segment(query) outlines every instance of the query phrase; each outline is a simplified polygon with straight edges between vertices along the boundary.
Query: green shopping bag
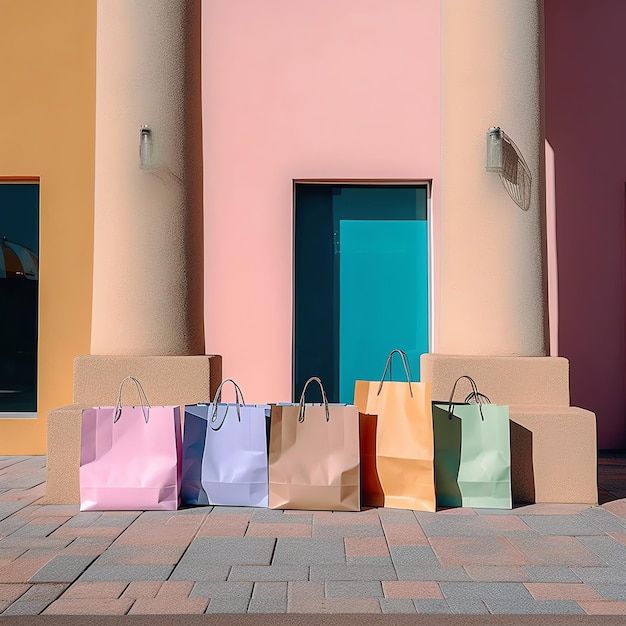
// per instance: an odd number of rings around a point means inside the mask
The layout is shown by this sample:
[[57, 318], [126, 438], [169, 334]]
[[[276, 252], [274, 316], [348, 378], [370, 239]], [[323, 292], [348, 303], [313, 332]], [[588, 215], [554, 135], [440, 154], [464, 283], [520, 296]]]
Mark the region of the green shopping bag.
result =
[[[434, 457], [436, 498], [437, 506], [489, 508], [512, 508], [511, 481], [509, 407], [491, 404], [488, 398], [479, 392], [473, 379], [468, 376], [462, 376], [455, 382], [448, 402], [433, 401]], [[463, 378], [468, 379], [473, 389], [463, 403], [453, 402], [456, 385]]]

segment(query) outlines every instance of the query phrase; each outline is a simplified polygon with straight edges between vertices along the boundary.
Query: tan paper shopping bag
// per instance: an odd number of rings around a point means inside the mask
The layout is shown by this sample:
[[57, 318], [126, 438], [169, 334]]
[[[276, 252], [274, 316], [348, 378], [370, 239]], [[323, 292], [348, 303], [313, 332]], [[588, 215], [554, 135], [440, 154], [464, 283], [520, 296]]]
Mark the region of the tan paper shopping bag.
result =
[[[320, 379], [312, 376], [306, 383], [302, 392], [299, 404], [271, 405], [271, 417], [269, 458], [269, 508], [281, 509], [360, 511], [359, 452], [359, 414], [355, 405], [329, 404]], [[321, 404], [305, 404], [305, 393], [310, 381], [320, 384], [323, 400]]]
[[[435, 511], [434, 448], [431, 396], [431, 383], [412, 382], [407, 357], [401, 350], [393, 350], [388, 357], [381, 381], [355, 381], [355, 402], [360, 413], [361, 427], [361, 464], [362, 504], [366, 505], [429, 511]], [[401, 356], [408, 382], [384, 381], [394, 353]]]

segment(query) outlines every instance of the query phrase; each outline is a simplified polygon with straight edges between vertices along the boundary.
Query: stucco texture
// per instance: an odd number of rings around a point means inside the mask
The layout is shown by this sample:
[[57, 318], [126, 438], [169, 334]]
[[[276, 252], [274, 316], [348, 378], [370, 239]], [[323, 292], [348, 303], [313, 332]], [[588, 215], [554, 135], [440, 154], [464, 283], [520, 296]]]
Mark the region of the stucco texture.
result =
[[74, 356], [89, 352], [91, 313], [94, 155], [96, 0], [56, 0], [52, 3], [33, 0], [2, 0], [0, 25], [0, 57], [3, 61], [0, 107], [0, 135], [3, 139], [0, 154], [0, 177], [33, 176], [40, 180], [40, 231], [38, 417], [34, 419], [0, 419], [0, 454], [43, 454], [46, 450], [46, 416], [52, 408], [68, 404], [72, 396], [72, 364]]

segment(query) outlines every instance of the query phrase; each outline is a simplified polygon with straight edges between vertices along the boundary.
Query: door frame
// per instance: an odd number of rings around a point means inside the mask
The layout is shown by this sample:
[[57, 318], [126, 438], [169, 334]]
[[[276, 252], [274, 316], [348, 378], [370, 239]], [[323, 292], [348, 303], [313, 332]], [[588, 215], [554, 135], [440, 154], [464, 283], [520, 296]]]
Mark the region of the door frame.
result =
[[[290, 386], [293, 391], [295, 387], [295, 300], [296, 276], [295, 272], [296, 184], [313, 184], [337, 186], [342, 185], [359, 185], [376, 187], [393, 186], [426, 187], [426, 214], [428, 238], [427, 245], [428, 285], [428, 346], [429, 352], [434, 352], [436, 347], [436, 330], [435, 303], [437, 291], [435, 282], [438, 266], [436, 253], [437, 249], [434, 244], [436, 229], [433, 208], [433, 179], [365, 179], [343, 178], [294, 178], [292, 182], [292, 224], [291, 247], [292, 280], [291, 295], [292, 300], [291, 307], [292, 314], [291, 329], [291, 375]], [[296, 403], [299, 399], [291, 398]]]

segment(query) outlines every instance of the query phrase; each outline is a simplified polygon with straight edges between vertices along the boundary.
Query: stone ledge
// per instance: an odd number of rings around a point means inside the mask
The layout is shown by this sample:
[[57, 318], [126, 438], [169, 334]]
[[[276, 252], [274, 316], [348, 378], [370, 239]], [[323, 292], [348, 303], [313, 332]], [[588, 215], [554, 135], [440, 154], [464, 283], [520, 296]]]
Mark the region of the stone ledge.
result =
[[[52, 410], [48, 415], [47, 432], [47, 478], [45, 504], [74, 504], [80, 502], [79, 479], [80, 445], [82, 409], [97, 406], [112, 406], [116, 402], [120, 382], [127, 376], [132, 375], [139, 379], [151, 405], [181, 405], [203, 402], [213, 399], [222, 377], [222, 359], [217, 354], [197, 356], [147, 357], [89, 356], [77, 357], [74, 364], [74, 404]], [[136, 403], [136, 390], [129, 387], [124, 394], [125, 402]]]

